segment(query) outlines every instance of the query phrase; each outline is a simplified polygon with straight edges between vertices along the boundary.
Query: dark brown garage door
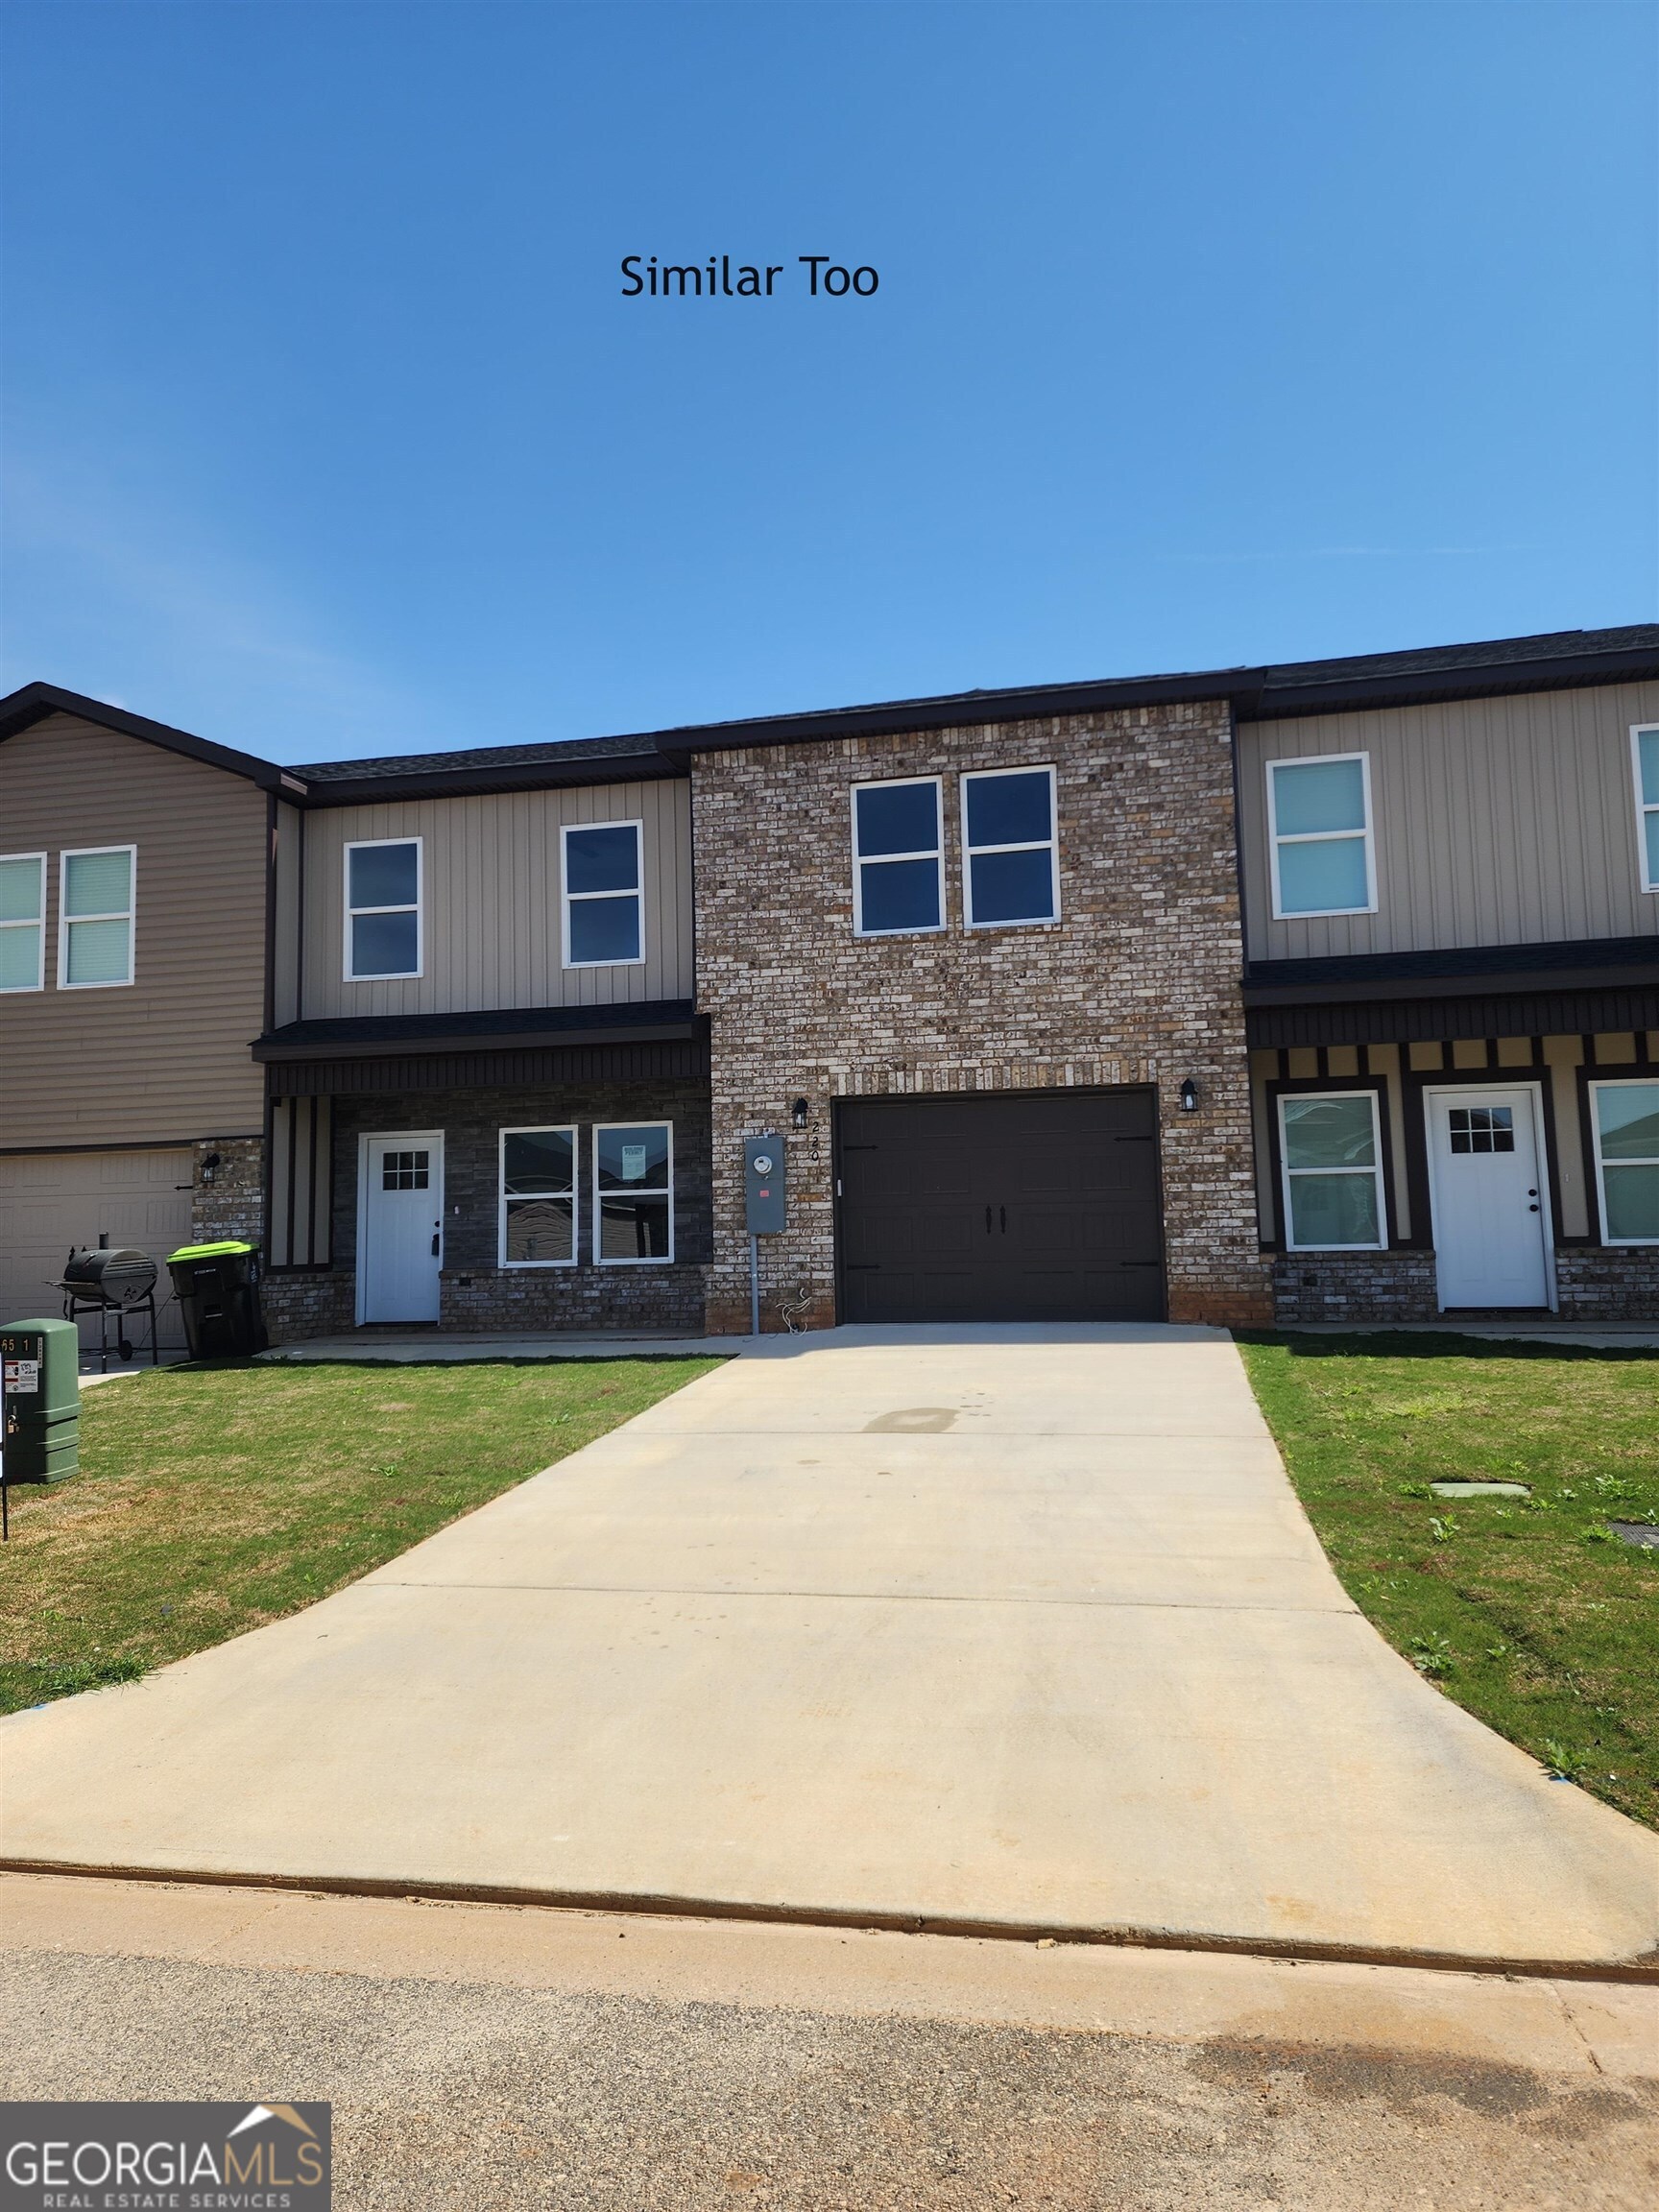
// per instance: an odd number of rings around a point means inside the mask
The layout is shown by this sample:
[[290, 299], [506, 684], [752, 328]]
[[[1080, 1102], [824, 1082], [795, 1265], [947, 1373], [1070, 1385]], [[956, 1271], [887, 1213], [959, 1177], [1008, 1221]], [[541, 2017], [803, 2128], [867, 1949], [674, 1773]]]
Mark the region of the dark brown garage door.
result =
[[1164, 1309], [1154, 1094], [1147, 1089], [1090, 1094], [1034, 1094], [971, 1098], [849, 1100], [839, 1104], [837, 1123], [843, 1310], [846, 1321], [1161, 1319]]

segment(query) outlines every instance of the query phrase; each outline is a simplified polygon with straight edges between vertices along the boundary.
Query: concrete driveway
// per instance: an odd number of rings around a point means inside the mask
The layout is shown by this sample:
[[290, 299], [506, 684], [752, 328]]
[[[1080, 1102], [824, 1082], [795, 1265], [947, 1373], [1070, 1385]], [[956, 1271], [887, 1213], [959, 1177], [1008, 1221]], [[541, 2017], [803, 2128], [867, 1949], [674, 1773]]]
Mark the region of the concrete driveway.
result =
[[1381, 1642], [1341, 1593], [1293, 1496], [1229, 1339], [1214, 1330], [1131, 1328], [862, 1330], [767, 1342], [311, 1610], [132, 1684], [0, 1722], [6, 1863], [202, 1872], [972, 1924], [1521, 1961], [1624, 1962], [1659, 1950], [1659, 1840], [1529, 1761], [1445, 1700]]

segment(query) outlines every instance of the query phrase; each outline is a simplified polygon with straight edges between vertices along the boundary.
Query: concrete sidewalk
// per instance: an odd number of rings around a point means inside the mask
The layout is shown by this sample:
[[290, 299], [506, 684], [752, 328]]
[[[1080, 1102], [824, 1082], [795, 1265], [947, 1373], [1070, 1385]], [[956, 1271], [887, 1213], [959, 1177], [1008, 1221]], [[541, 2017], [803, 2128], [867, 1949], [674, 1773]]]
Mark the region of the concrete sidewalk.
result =
[[828, 1916], [1144, 1934], [1285, 1949], [1613, 1965], [1659, 1947], [1659, 1839], [1539, 1768], [1430, 1689], [1358, 1616], [1325, 1563], [1222, 1332], [1144, 1328], [854, 1331], [766, 1342], [321, 1605], [150, 1678], [0, 1722], [6, 1786], [0, 1849], [9, 1861], [515, 1892]]

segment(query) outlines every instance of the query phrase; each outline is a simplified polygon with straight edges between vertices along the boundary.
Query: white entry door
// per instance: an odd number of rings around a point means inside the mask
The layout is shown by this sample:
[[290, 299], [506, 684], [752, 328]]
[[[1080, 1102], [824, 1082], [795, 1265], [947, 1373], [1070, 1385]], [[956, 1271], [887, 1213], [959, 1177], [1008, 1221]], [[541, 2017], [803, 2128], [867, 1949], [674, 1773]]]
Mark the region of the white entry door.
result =
[[1484, 1086], [1430, 1092], [1427, 1099], [1439, 1302], [1442, 1308], [1543, 1308], [1551, 1303], [1547, 1238], [1549, 1215], [1535, 1090]]
[[443, 1215], [443, 1133], [398, 1133], [363, 1138], [359, 1217], [358, 1322], [431, 1322], [439, 1317]]

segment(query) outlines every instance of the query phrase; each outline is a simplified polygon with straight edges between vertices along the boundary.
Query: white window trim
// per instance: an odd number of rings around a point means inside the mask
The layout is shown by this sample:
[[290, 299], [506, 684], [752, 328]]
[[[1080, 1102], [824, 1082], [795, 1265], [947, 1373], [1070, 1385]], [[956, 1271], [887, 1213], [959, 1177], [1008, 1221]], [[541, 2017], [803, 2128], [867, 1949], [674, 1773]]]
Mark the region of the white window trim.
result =
[[[1281, 1197], [1286, 1251], [1366, 1252], [1387, 1250], [1389, 1227], [1386, 1186], [1384, 1181], [1382, 1120], [1379, 1091], [1374, 1088], [1358, 1087], [1350, 1091], [1316, 1090], [1281, 1092], [1278, 1102]], [[1289, 1166], [1285, 1109], [1288, 1103], [1311, 1099], [1330, 1101], [1349, 1097], [1363, 1097], [1371, 1104], [1374, 1160], [1372, 1166], [1293, 1168]], [[1294, 1213], [1290, 1199], [1292, 1178], [1315, 1175], [1371, 1175], [1376, 1185], [1379, 1239], [1372, 1243], [1299, 1243], [1294, 1238]]]
[[38, 914], [35, 921], [0, 922], [0, 932], [30, 927], [38, 930], [38, 952], [36, 981], [29, 984], [0, 986], [0, 996], [45, 990], [47, 881], [48, 853], [0, 854], [0, 864], [32, 861], [36, 863], [39, 887]]
[[[1057, 771], [1053, 765], [1032, 763], [993, 770], [965, 771], [960, 778], [959, 803], [961, 830], [964, 924], [966, 929], [996, 929], [1055, 926], [1061, 921], [1061, 885], [1058, 848]], [[1050, 835], [1047, 839], [1016, 841], [1005, 844], [971, 846], [969, 841], [968, 802], [969, 784], [1009, 776], [1046, 774], [1049, 784]], [[973, 861], [974, 856], [1023, 851], [1046, 851], [1049, 855], [1053, 912], [1049, 916], [977, 922], [973, 913]]]
[[[614, 1123], [593, 1124], [591, 1165], [591, 1251], [594, 1265], [646, 1266], [670, 1264], [674, 1262], [676, 1241], [676, 1214], [674, 1174], [675, 1158], [674, 1126], [672, 1120], [654, 1120], [637, 1118]], [[661, 1128], [667, 1131], [666, 1190], [668, 1212], [668, 1249], [666, 1255], [605, 1256], [602, 1251], [601, 1205], [602, 1197], [599, 1170], [599, 1146], [601, 1136], [612, 1129]], [[610, 1195], [664, 1196], [664, 1189], [647, 1184], [635, 1192], [613, 1192]]]
[[[517, 1270], [572, 1267], [578, 1264], [579, 1220], [579, 1130], [576, 1124], [537, 1124], [503, 1127], [498, 1131], [498, 1264], [504, 1269]], [[567, 1134], [571, 1141], [572, 1184], [568, 1194], [572, 1212], [572, 1250], [568, 1259], [541, 1261], [511, 1261], [507, 1256], [507, 1213], [510, 1197], [505, 1187], [505, 1150], [507, 1139], [515, 1134]], [[515, 1193], [510, 1194], [513, 1199], [540, 1196], [564, 1196], [567, 1193]]]
[[[1603, 1174], [1604, 1166], [1597, 1094], [1602, 1089], [1659, 1088], [1659, 1067], [1635, 1076], [1593, 1080], [1588, 1084], [1590, 1120], [1596, 1174], [1598, 1215], [1601, 1246], [1609, 1248], [1659, 1248], [1659, 1238], [1610, 1238], [1607, 1233], [1607, 1209]], [[1644, 1161], [1611, 1162], [1615, 1166], [1647, 1166]]]
[[[384, 982], [423, 978], [424, 955], [424, 838], [421, 834], [349, 841], [343, 848], [343, 887], [344, 908], [343, 979], [348, 982]], [[350, 858], [355, 851], [413, 844], [417, 851], [416, 900], [412, 907], [407, 903], [380, 906], [352, 906], [350, 891]], [[353, 969], [353, 919], [359, 915], [404, 913], [414, 911], [417, 924], [417, 965], [411, 970], [357, 974]]]
[[[60, 990], [84, 990], [133, 987], [135, 979], [136, 848], [132, 844], [62, 850], [60, 854], [59, 918], [57, 987]], [[106, 914], [69, 916], [65, 911], [68, 863], [74, 858], [100, 855], [120, 851], [130, 855], [129, 908]], [[113, 982], [71, 983], [68, 978], [69, 931], [72, 922], [125, 921], [128, 926], [128, 976]]]
[[[1276, 921], [1302, 921], [1376, 913], [1378, 904], [1374, 823], [1369, 757], [1367, 751], [1337, 754], [1313, 753], [1272, 759], [1265, 762], [1272, 918]], [[1363, 824], [1359, 830], [1280, 833], [1277, 827], [1276, 769], [1342, 763], [1356, 760], [1361, 765]], [[1286, 911], [1282, 902], [1279, 850], [1283, 844], [1349, 841], [1362, 837], [1365, 861], [1366, 902], [1363, 905]]]
[[[562, 966], [567, 971], [643, 966], [647, 958], [643, 818], [562, 823], [560, 836], [561, 945]], [[577, 961], [571, 957], [570, 910], [573, 903], [630, 895], [625, 889], [572, 894], [568, 887], [567, 842], [571, 834], [589, 830], [632, 829], [635, 832], [637, 883], [632, 894], [638, 903], [639, 953], [623, 959]]]
[[[850, 793], [853, 866], [854, 935], [862, 938], [882, 938], [900, 935], [941, 933], [947, 926], [944, 836], [943, 777], [873, 779], [852, 785]], [[938, 839], [935, 847], [907, 852], [862, 855], [859, 847], [858, 819], [858, 793], [865, 790], [914, 787], [931, 785], [935, 792]], [[935, 863], [939, 920], [934, 925], [919, 925], [891, 929], [866, 929], [862, 917], [862, 865], [932, 859]]]
[[1659, 895], [1659, 879], [1651, 878], [1648, 872], [1647, 823], [1648, 815], [1659, 817], [1659, 802], [1649, 801], [1645, 796], [1642, 772], [1641, 740], [1644, 735], [1659, 735], [1659, 725], [1649, 723], [1630, 726], [1630, 737], [1636, 822], [1638, 870], [1643, 893]]

